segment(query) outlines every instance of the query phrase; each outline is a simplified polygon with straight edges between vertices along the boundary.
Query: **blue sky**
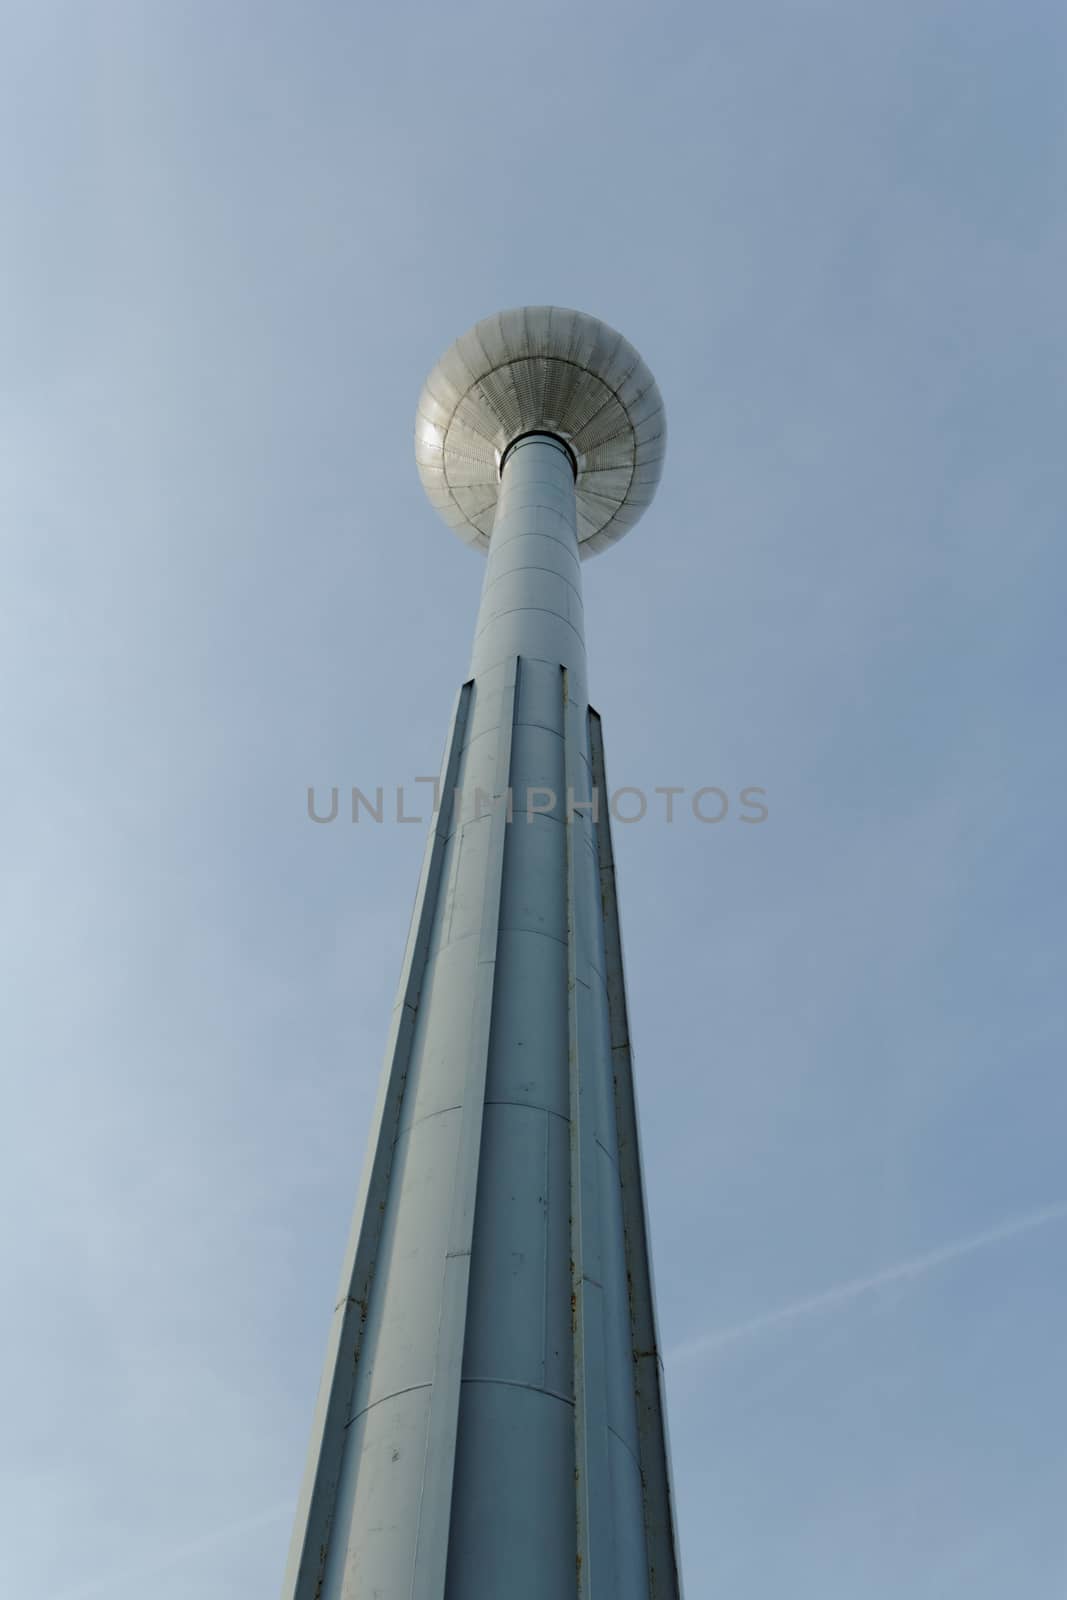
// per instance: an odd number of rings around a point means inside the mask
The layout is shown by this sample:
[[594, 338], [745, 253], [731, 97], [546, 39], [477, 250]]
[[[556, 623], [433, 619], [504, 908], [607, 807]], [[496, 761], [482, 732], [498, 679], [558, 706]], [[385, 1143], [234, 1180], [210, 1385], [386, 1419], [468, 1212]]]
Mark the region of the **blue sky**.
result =
[[482, 568], [424, 503], [412, 459], [413, 408], [424, 374], [455, 335], [501, 306], [550, 301], [591, 311], [625, 331], [656, 372], [671, 419], [668, 465], [655, 505], [631, 537], [584, 568], [592, 679], [613, 784], [765, 787], [766, 825], [643, 822], [616, 835], [688, 1596], [1060, 1600], [1067, 1587], [1067, 1235], [1063, 798], [1067, 16], [1055, 3], [943, 0], [514, 8], [25, 0], [7, 9], [3, 58], [0, 493], [4, 533], [5, 1089], [0, 1141], [4, 1295], [0, 1296], [0, 1590], [52, 1600], [257, 1600], [276, 1591], [423, 840], [421, 828], [309, 824], [306, 786], [397, 784], [434, 770], [467, 655]]

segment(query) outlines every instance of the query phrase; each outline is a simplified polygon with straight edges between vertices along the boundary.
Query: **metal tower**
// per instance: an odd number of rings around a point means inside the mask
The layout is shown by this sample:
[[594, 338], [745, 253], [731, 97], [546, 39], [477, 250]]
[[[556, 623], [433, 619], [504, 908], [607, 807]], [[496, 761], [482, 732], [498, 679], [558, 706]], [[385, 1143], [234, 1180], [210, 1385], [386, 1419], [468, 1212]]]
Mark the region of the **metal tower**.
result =
[[535, 306], [488, 317], [452, 346], [428, 377], [417, 411], [416, 460], [429, 498], [464, 541], [489, 551], [469, 678], [459, 691], [406, 950], [369, 1149], [335, 1312], [282, 1600], [680, 1600], [668, 1449], [638, 1139], [600, 720], [588, 703], [579, 560], [620, 538], [649, 504], [661, 471], [666, 429], [659, 389], [635, 349], [613, 329], [579, 312]]

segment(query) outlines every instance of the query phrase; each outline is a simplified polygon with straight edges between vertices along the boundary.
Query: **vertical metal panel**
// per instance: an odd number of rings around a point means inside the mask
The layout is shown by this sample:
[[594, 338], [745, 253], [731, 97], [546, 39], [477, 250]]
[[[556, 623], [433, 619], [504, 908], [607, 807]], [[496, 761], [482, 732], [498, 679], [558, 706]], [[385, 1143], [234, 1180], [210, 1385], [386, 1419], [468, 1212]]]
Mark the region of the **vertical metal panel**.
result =
[[462, 1108], [461, 1123], [428, 1423], [425, 1466], [419, 1513], [411, 1600], [444, 1600], [472, 1249], [483, 1124], [498, 933], [500, 918], [512, 742], [519, 662], [513, 661], [503, 701], [491, 817], [489, 850], [478, 938], [478, 964], [472, 1001], [469, 1066]]
[[464, 1493], [453, 1505], [448, 1600], [568, 1600], [574, 1593], [574, 1473], [552, 1470], [552, 1463], [573, 1458], [573, 1412], [570, 1405], [547, 1400], [538, 1390], [496, 1382], [465, 1382], [457, 1468], [457, 1487], [477, 1484], [478, 1494]]
[[634, 1383], [637, 1406], [647, 1552], [649, 1600], [682, 1600], [662, 1361], [658, 1337], [647, 1213], [645, 1202], [614, 862], [600, 716], [589, 708], [589, 741], [594, 781], [603, 800], [597, 832], [618, 1134], [619, 1161], [633, 1341]]
[[[580, 869], [576, 853], [583, 848], [577, 819], [566, 825], [567, 944], [568, 948], [569, 1062], [571, 1087], [572, 1217], [572, 1302], [574, 1354], [577, 1534], [576, 1592], [579, 1597], [608, 1596], [612, 1587], [613, 1552], [603, 1319], [604, 1315], [598, 1194], [595, 1104], [596, 1085], [583, 1054], [582, 1008], [589, 998], [589, 974], [582, 956], [586, 920], [596, 909], [582, 904]], [[560, 674], [565, 724], [565, 775], [568, 792], [576, 793], [580, 749], [585, 737], [584, 702], [572, 703], [567, 670]]]
[[461, 749], [464, 743], [473, 684], [467, 681], [459, 692], [442, 765], [439, 805], [432, 820], [412, 916], [366, 1160], [327, 1347], [326, 1360], [314, 1417], [306, 1472], [299, 1499], [281, 1600], [315, 1600], [321, 1592], [345, 1447], [345, 1435], [391, 1173], [395, 1137], [402, 1106], [413, 1027], [419, 1003], [432, 922], [439, 888]]

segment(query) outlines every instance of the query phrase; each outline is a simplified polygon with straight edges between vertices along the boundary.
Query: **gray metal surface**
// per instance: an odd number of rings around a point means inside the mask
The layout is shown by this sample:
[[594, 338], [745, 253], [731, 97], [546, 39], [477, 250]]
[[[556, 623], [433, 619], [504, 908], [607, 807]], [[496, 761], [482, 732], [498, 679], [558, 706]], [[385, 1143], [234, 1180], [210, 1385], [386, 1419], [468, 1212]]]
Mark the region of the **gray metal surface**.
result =
[[544, 430], [566, 440], [577, 460], [576, 529], [582, 557], [604, 549], [631, 528], [651, 501], [661, 474], [666, 443], [666, 421], [659, 390], [646, 364], [623, 336], [594, 317], [571, 309], [541, 306], [507, 310], [485, 319], [452, 344], [428, 377], [417, 407], [415, 445], [420, 477], [433, 505], [464, 542], [487, 550], [494, 523], [501, 459], [510, 441], [531, 430]]
[[588, 805], [603, 764], [598, 722], [587, 701], [575, 482], [569, 453], [554, 439], [532, 434], [513, 445], [502, 473], [468, 683], [460, 690], [408, 945], [365, 1174], [338, 1299], [282, 1600], [680, 1600], [669, 1471], [607, 812]]

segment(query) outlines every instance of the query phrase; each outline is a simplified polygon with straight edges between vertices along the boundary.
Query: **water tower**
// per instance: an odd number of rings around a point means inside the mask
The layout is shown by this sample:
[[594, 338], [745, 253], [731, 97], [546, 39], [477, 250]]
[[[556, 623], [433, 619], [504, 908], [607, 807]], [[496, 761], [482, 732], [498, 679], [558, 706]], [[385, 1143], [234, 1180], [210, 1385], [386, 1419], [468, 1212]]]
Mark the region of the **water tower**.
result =
[[488, 555], [469, 676], [458, 692], [401, 975], [366, 1163], [336, 1306], [283, 1594], [285, 1600], [677, 1600], [681, 1594], [600, 719], [588, 702], [580, 563], [627, 533], [651, 502], [663, 464], [666, 419], [653, 375], [623, 336], [590, 315], [554, 307], [527, 307], [486, 318], [449, 348], [427, 379], [416, 413], [416, 462], [429, 499], [456, 534]]

